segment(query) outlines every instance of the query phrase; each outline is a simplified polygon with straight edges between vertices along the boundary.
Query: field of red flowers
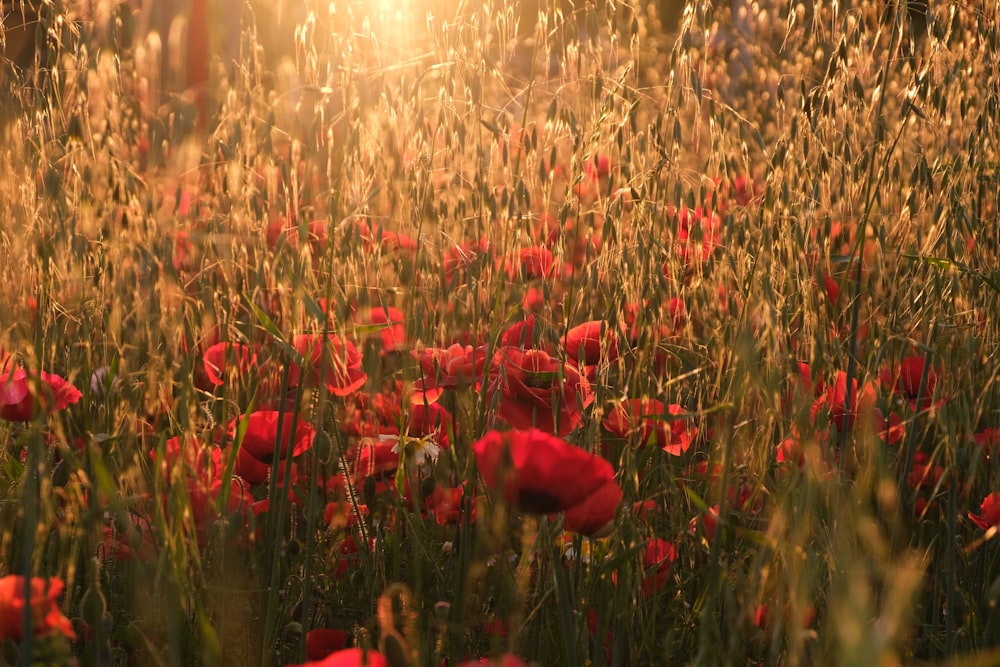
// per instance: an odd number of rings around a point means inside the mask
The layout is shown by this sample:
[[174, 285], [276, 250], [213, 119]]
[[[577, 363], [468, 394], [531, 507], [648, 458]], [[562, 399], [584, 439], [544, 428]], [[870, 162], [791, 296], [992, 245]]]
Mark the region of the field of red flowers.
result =
[[1000, 67], [1000, 8], [993, 2], [707, 2], [551, 2], [436, 0], [266, 3], [193, 2], [175, 16], [153, 3], [23, 3], [38, 17], [27, 61], [0, 61], [0, 211], [0, 512], [0, 664], [49, 665], [721, 665], [1000, 664], [1000, 269]]

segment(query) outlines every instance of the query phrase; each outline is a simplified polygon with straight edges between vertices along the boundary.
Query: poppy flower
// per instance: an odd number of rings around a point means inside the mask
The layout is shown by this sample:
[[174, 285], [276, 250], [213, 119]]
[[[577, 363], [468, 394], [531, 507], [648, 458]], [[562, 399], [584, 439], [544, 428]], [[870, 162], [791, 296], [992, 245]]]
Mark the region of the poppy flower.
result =
[[[366, 253], [371, 253], [381, 248], [383, 252], [388, 253], [399, 251], [413, 252], [417, 249], [417, 242], [408, 235], [387, 230], [379, 226], [372, 227], [367, 221], [361, 219], [356, 222], [354, 229], [363, 243], [363, 247]], [[353, 237], [348, 238], [353, 241]]]
[[340, 427], [348, 434], [363, 437], [374, 437], [381, 434], [397, 434], [402, 412], [401, 382], [386, 387], [378, 394], [356, 393], [347, 400]]
[[567, 510], [583, 502], [613, 478], [613, 469], [608, 461], [567, 443], [563, 440], [539, 429], [532, 429], [524, 431], [490, 431], [473, 445], [476, 461], [487, 487], [499, 493], [507, 503], [524, 511], [536, 513], [553, 513]]
[[653, 442], [664, 451], [674, 456], [679, 456], [688, 450], [698, 433], [698, 429], [692, 425], [690, 419], [676, 417], [687, 413], [682, 406], [674, 404], [666, 405], [659, 400], [647, 398], [636, 398], [615, 406], [602, 422], [605, 429], [621, 437], [628, 437], [638, 433], [637, 446], [645, 446]]
[[714, 541], [717, 529], [719, 517], [719, 505], [717, 504], [708, 508], [702, 513], [694, 517], [689, 521], [688, 528], [688, 533], [692, 535], [696, 535], [699, 524], [703, 527], [705, 536], [708, 541]]
[[601, 196], [602, 192], [607, 192], [604, 188], [610, 174], [612, 166], [610, 158], [606, 155], [595, 155], [593, 159], [588, 160], [583, 163], [583, 172], [582, 177], [578, 183], [574, 185], [573, 190], [583, 203], [591, 203]]
[[369, 310], [365, 323], [372, 325], [381, 325], [377, 332], [383, 353], [401, 350], [406, 346], [406, 337], [404, 325], [404, 314], [399, 308], [376, 306]]
[[584, 323], [572, 328], [566, 332], [565, 343], [567, 357], [579, 366], [598, 364], [602, 357], [602, 350], [607, 361], [613, 361], [619, 357], [619, 342], [618, 335], [607, 321], [595, 320]]
[[563, 526], [565, 530], [589, 537], [603, 537], [611, 533], [618, 508], [623, 498], [623, 492], [619, 484], [613, 480], [609, 480], [601, 486], [581, 502], [565, 511]]
[[[413, 351], [412, 355], [420, 364], [423, 375], [423, 392], [438, 388], [452, 389], [476, 385], [476, 389], [483, 379], [486, 363], [486, 348], [456, 343], [446, 348], [425, 348], [419, 351]], [[415, 402], [423, 402], [423, 395], [418, 395]]]
[[589, 383], [573, 364], [561, 362], [542, 350], [528, 350], [508, 346], [497, 349], [491, 362], [488, 400], [497, 404], [497, 416], [516, 429], [536, 428], [559, 435], [565, 435], [583, 423], [582, 409], [586, 408], [594, 401], [594, 394]]
[[320, 660], [335, 652], [346, 648], [348, 637], [347, 633], [341, 629], [317, 628], [306, 633], [306, 659], [311, 660]]
[[847, 373], [838, 370], [833, 381], [827, 387], [826, 391], [814, 402], [811, 413], [814, 418], [823, 408], [828, 409], [830, 418], [840, 431], [849, 430], [853, 428], [856, 416], [860, 415], [870, 424], [882, 417], [875, 406], [876, 394], [875, 384], [867, 381], [859, 390], [857, 378], [852, 379], [851, 410], [847, 409]]
[[[251, 484], [262, 483], [266, 481], [272, 460], [276, 454], [283, 460], [287, 456], [298, 456], [311, 449], [315, 433], [313, 427], [301, 419], [297, 420], [294, 431], [292, 430], [293, 414], [285, 413], [283, 419], [280, 411], [256, 411], [249, 415], [247, 429], [237, 454], [235, 472]], [[231, 437], [236, 435], [240, 419], [230, 422], [228, 432]], [[280, 440], [278, 432], [278, 420], [282, 419]]]
[[489, 241], [485, 239], [451, 246], [442, 262], [445, 276], [445, 285], [451, 285], [456, 278], [458, 282], [463, 282], [468, 268], [477, 265], [481, 266], [489, 255], [490, 248]]
[[507, 275], [510, 280], [522, 279], [526, 280], [533, 279], [546, 279], [552, 276], [554, 265], [553, 253], [544, 246], [534, 246], [520, 249], [517, 253], [516, 259], [508, 261], [506, 268]]
[[30, 421], [41, 412], [48, 414], [58, 411], [78, 402], [82, 395], [80, 391], [60, 376], [41, 371], [39, 375], [40, 381], [40, 394], [36, 395], [27, 371], [17, 367], [0, 380], [0, 418], [9, 421], [25, 422]]
[[[893, 391], [903, 395], [908, 401], [912, 411], [917, 411], [929, 408], [935, 392], [939, 370], [932, 367], [928, 369], [924, 388], [921, 395], [920, 390], [920, 382], [924, 372], [925, 364], [925, 356], [911, 356], [902, 360], [899, 364], [882, 370], [880, 374], [880, 381], [884, 384], [892, 387]], [[920, 393], [920, 404], [916, 402]]]
[[408, 418], [408, 432], [410, 436], [418, 437], [433, 436], [434, 443], [443, 448], [449, 446], [449, 433], [456, 433], [456, 427], [451, 413], [439, 403], [417, 403], [410, 406]]
[[[362, 368], [362, 357], [356, 346], [351, 342], [331, 334], [324, 341], [323, 336], [314, 334], [304, 334], [293, 337], [293, 347], [304, 359], [305, 369], [294, 362], [290, 363], [289, 386], [298, 386], [304, 381], [316, 384], [321, 380], [332, 394], [339, 396], [348, 396], [362, 387], [368, 379]], [[323, 378], [318, 377], [321, 369], [326, 369]], [[330, 355], [324, 360], [324, 353]]]
[[302, 663], [296, 667], [388, 667], [389, 663], [383, 654], [373, 651], [365, 651], [359, 648], [350, 648], [334, 652], [321, 659]]
[[175, 270], [179, 272], [186, 271], [191, 271], [195, 268], [198, 255], [198, 250], [191, 238], [189, 232], [185, 230], [178, 230], [175, 236], [174, 240], [172, 264]]
[[980, 506], [980, 515], [975, 515], [969, 512], [967, 517], [980, 528], [984, 530], [987, 530], [995, 526], [1000, 526], [1000, 492], [993, 492], [985, 497]]
[[56, 577], [50, 578], [32, 577], [30, 581], [30, 599], [25, 601], [26, 578], [19, 575], [9, 575], [0, 578], [0, 641], [11, 640], [18, 644], [23, 638], [23, 630], [24, 611], [26, 607], [31, 611], [34, 636], [45, 636], [61, 634], [71, 639], [76, 639], [71, 622], [61, 611], [57, 602], [65, 585], [61, 578]]
[[400, 455], [398, 447], [398, 438], [365, 438], [359, 446], [355, 467], [354, 479], [356, 488], [363, 488], [366, 479], [373, 478], [376, 484], [382, 487], [376, 490], [381, 491], [394, 486], [395, 482], [394, 475], [400, 465]]
[[518, 347], [523, 348], [533, 348], [538, 341], [536, 333], [536, 319], [534, 315], [530, 315], [525, 319], [517, 322], [502, 333], [500, 339], [501, 345]]
[[973, 440], [978, 446], [982, 448], [986, 457], [1000, 449], [1000, 429], [986, 428], [981, 431], [973, 434]]
[[940, 465], [932, 465], [932, 460], [925, 452], [916, 452], [914, 456], [913, 466], [907, 478], [907, 482], [913, 489], [928, 488], [932, 488], [936, 487], [945, 471], [944, 467]]
[[641, 593], [644, 598], [648, 598], [663, 588], [667, 582], [673, 562], [677, 557], [677, 551], [671, 543], [663, 539], [653, 538], [646, 545], [642, 552], [642, 566], [645, 574], [641, 584]]
[[[175, 467], [179, 465], [183, 468], [177, 477], [193, 477], [208, 483], [221, 474], [223, 467], [221, 449], [213, 445], [205, 445], [196, 437], [189, 435], [170, 437], [164, 444], [164, 459], [158, 463], [165, 482], [170, 485], [174, 476]], [[150, 458], [155, 464], [157, 461], [157, 449], [153, 447], [150, 451]]]
[[239, 376], [247, 373], [256, 362], [256, 356], [249, 346], [236, 342], [219, 342], [207, 348], [202, 356], [205, 374], [209, 383], [214, 386], [221, 386], [229, 371]]
[[[465, 482], [457, 487], [446, 487], [439, 484], [435, 485], [434, 490], [425, 499], [426, 509], [433, 512], [437, 524], [442, 526], [457, 524], [462, 521], [463, 511], [463, 501], [465, 494]], [[475, 523], [476, 517], [476, 509], [474, 501], [470, 506], [469, 523]]]
[[676, 237], [679, 254], [684, 264], [689, 268], [702, 265], [706, 260], [710, 259], [715, 250], [722, 247], [722, 220], [717, 214], [703, 212], [701, 208], [696, 208], [693, 212], [685, 207], [681, 209], [678, 218], [678, 229]]

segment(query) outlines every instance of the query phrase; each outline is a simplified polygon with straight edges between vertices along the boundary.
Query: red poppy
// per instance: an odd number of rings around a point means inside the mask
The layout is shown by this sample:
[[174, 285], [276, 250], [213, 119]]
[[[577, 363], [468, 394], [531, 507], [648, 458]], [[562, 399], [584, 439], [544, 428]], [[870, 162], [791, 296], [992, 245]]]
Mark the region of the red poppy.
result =
[[[474, 385], [478, 387], [483, 378], [486, 364], [486, 348], [456, 343], [446, 348], [425, 348], [419, 351], [413, 351], [412, 354], [419, 363], [423, 374], [423, 392], [435, 388], [446, 388], [451, 389]], [[423, 397], [419, 395], [417, 402], [422, 402]]]
[[551, 513], [565, 511], [583, 502], [613, 478], [613, 469], [609, 462], [538, 429], [524, 431], [490, 431], [473, 445], [476, 461], [487, 487], [501, 494], [505, 502], [524, 511], [538, 513]]
[[63, 409], [78, 402], [83, 394], [60, 376], [41, 371], [39, 375], [41, 387], [39, 396], [35, 394], [27, 371], [20, 367], [9, 372], [6, 377], [0, 380], [0, 418], [9, 421], [27, 422], [33, 420], [41, 411], [49, 414]]
[[516, 323], [511, 326], [501, 334], [500, 341], [501, 345], [508, 345], [523, 348], [531, 348], [535, 347], [538, 340], [536, 333], [536, 319], [534, 315], [530, 315], [526, 318]]
[[[465, 493], [465, 483], [457, 487], [447, 487], [437, 484], [430, 495], [425, 498], [425, 504], [428, 510], [432, 511], [437, 525], [453, 525], [462, 521], [463, 511], [463, 501]], [[476, 509], [474, 501], [470, 506], [469, 522], [474, 523], [476, 519]]]
[[638, 432], [637, 446], [646, 446], [655, 440], [656, 445], [669, 454], [679, 456], [688, 450], [698, 433], [698, 429], [692, 425], [691, 420], [678, 417], [687, 413], [682, 406], [674, 404], [666, 405], [659, 400], [646, 398], [638, 398], [616, 405], [601, 423], [609, 431], [621, 437], [628, 437]]
[[619, 484], [613, 480], [608, 480], [580, 503], [566, 510], [564, 516], [564, 530], [590, 537], [603, 537], [611, 533], [618, 508], [623, 498], [623, 492]]
[[[235, 472], [249, 482], [253, 484], [266, 482], [271, 462], [276, 454], [282, 459], [288, 456], [298, 456], [311, 449], [315, 433], [313, 427], [300, 418], [292, 431], [293, 414], [285, 412], [282, 420], [280, 442], [278, 435], [278, 423], [282, 413], [278, 411], [258, 411], [250, 414], [246, 432], [237, 455]], [[235, 436], [240, 420], [238, 419], [230, 423], [228, 432], [231, 437]]]
[[606, 186], [612, 167], [610, 159], [607, 155], [597, 155], [583, 163], [583, 175], [581, 180], [573, 186], [573, 190], [583, 203], [591, 203], [607, 191]]
[[[169, 438], [164, 444], [164, 459], [158, 464], [166, 484], [171, 484], [174, 477], [175, 466], [181, 465], [182, 469], [176, 477], [193, 477], [202, 481], [207, 484], [220, 475], [223, 469], [222, 452], [218, 447], [200, 442], [197, 437], [186, 435]], [[157, 463], [157, 448], [150, 450], [150, 457], [153, 462]]]
[[968, 518], [980, 528], [984, 530], [987, 530], [995, 526], [1000, 526], [1000, 492], [993, 492], [985, 497], [980, 506], [981, 514], [976, 516], [969, 511]]
[[988, 457], [992, 453], [1000, 448], [1000, 429], [986, 428], [981, 431], [973, 434], [973, 441], [984, 450], [984, 454]]
[[172, 264], [175, 270], [179, 272], [186, 271], [191, 271], [195, 268], [198, 255], [198, 250], [192, 240], [188, 231], [184, 230], [178, 230], [174, 239], [173, 255]]
[[450, 443], [449, 438], [449, 433], [456, 433], [454, 421], [449, 411], [438, 403], [419, 403], [411, 405], [408, 417], [408, 435], [416, 437], [433, 436], [435, 444], [441, 447], [448, 447]]
[[565, 339], [566, 356], [579, 366], [597, 364], [602, 360], [602, 350], [607, 361], [612, 361], [618, 358], [619, 352], [619, 342], [618, 335], [607, 321], [593, 320], [576, 326], [567, 331]]
[[398, 438], [385, 439], [373, 438], [365, 438], [359, 446], [355, 468], [355, 484], [357, 488], [362, 488], [366, 479], [372, 476], [381, 487], [379, 491], [395, 486], [394, 474], [399, 467], [400, 459], [400, 454], [398, 446]]
[[688, 533], [692, 535], [696, 535], [699, 524], [703, 526], [705, 536], [709, 541], [713, 541], [716, 534], [719, 517], [719, 505], [716, 504], [706, 510], [702, 513], [694, 517], [689, 521], [688, 528]]
[[506, 272], [510, 280], [522, 279], [526, 280], [539, 278], [543, 280], [552, 276], [554, 265], [552, 252], [544, 246], [534, 246], [520, 249], [517, 253], [517, 259], [507, 261]]
[[487, 239], [451, 246], [442, 262], [445, 274], [445, 283], [450, 285], [456, 276], [460, 282], [464, 280], [465, 272], [469, 267], [482, 262], [489, 254], [490, 246]]
[[381, 325], [377, 332], [383, 353], [401, 350], [406, 346], [406, 337], [404, 323], [404, 314], [399, 308], [376, 306], [371, 308], [368, 314], [366, 324]]
[[720, 217], [713, 213], [704, 213], [701, 208], [696, 208], [693, 212], [684, 207], [678, 215], [678, 229], [676, 238], [679, 254], [687, 267], [701, 266], [706, 260], [710, 259], [715, 250], [722, 247], [722, 222]]
[[843, 371], [837, 371], [834, 380], [813, 404], [812, 413], [814, 417], [824, 408], [828, 408], [831, 421], [835, 424], [840, 431], [852, 429], [857, 415], [862, 415], [869, 424], [881, 417], [880, 413], [876, 414], [877, 409], [875, 405], [876, 395], [875, 383], [869, 382], [865, 383], [859, 390], [857, 378], [852, 379], [851, 410], [847, 410], [847, 374]]
[[925, 452], [915, 452], [913, 466], [907, 479], [908, 484], [914, 489], [927, 488], [933, 489], [939, 482], [945, 471], [943, 466], [939, 465], [933, 465], [930, 457]]
[[221, 386], [229, 371], [237, 375], [242, 375], [248, 372], [256, 363], [256, 356], [249, 346], [235, 342], [219, 342], [206, 349], [202, 356], [206, 376], [211, 385]]
[[357, 393], [349, 398], [345, 406], [345, 414], [341, 423], [342, 429], [350, 435], [365, 437], [374, 437], [381, 434], [397, 434], [402, 412], [401, 397], [402, 386], [401, 382], [385, 388], [377, 394]]
[[337, 651], [344, 649], [347, 645], [348, 637], [347, 633], [341, 629], [317, 628], [306, 633], [306, 659], [311, 660], [320, 660]]
[[934, 368], [928, 369], [924, 389], [918, 406], [917, 399], [925, 365], [925, 356], [911, 356], [902, 360], [899, 364], [882, 370], [880, 374], [880, 381], [884, 384], [892, 387], [894, 391], [901, 394], [907, 398], [913, 411], [923, 410], [929, 408], [935, 392], [939, 370]]
[[[290, 369], [289, 380], [290, 386], [298, 386], [304, 381], [317, 385], [320, 380], [319, 375], [321, 367], [325, 369], [323, 382], [331, 393], [337, 396], [348, 396], [363, 386], [368, 378], [362, 367], [362, 357], [355, 345], [332, 334], [326, 336], [325, 345], [322, 335], [304, 334], [293, 337], [293, 346], [304, 359], [305, 370], [292, 361]], [[328, 354], [327, 359], [323, 359], [324, 352]]]
[[544, 350], [527, 350], [507, 346], [498, 349], [491, 362], [489, 394], [488, 401], [496, 403], [498, 416], [512, 426], [519, 429], [536, 428], [564, 436], [583, 423], [582, 411], [594, 401], [594, 395], [590, 384], [571, 363], [564, 363], [551, 357]]
[[0, 641], [11, 640], [17, 643], [23, 639], [23, 629], [24, 611], [26, 607], [31, 610], [33, 631], [36, 636], [45, 636], [61, 634], [71, 639], [76, 638], [71, 622], [61, 611], [58, 604], [58, 599], [65, 585], [59, 577], [50, 578], [32, 577], [30, 581], [30, 600], [26, 601], [24, 596], [26, 585], [25, 577], [18, 575], [9, 575], [0, 578]]
[[351, 648], [334, 652], [319, 660], [302, 663], [296, 667], [389, 667], [386, 657], [380, 653], [373, 651], [366, 652], [359, 648]]
[[642, 552], [642, 566], [645, 574], [641, 584], [641, 592], [643, 597], [649, 597], [663, 588], [667, 583], [673, 562], [677, 557], [677, 552], [674, 546], [668, 541], [658, 538], [653, 538], [646, 545]]

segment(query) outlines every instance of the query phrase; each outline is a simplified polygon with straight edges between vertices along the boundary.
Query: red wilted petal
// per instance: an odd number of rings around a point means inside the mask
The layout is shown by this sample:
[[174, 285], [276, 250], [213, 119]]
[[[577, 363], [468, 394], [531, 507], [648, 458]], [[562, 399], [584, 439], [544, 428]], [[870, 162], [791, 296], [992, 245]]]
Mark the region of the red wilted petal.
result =
[[[617, 359], [619, 352], [618, 346], [619, 342], [618, 335], [607, 321], [596, 320], [584, 323], [572, 328], [566, 333], [565, 344], [567, 356], [578, 365], [593, 365], [599, 363], [603, 349], [608, 361]], [[605, 331], [602, 337], [602, 327]]]
[[506, 502], [527, 512], [546, 513], [565, 511], [582, 502], [606, 483], [613, 479], [613, 470], [609, 462], [538, 429], [524, 431], [490, 431], [473, 445], [477, 463], [488, 488], [500, 493]]
[[565, 511], [564, 518], [564, 530], [590, 537], [602, 537], [611, 533], [618, 508], [623, 498], [623, 491], [617, 482], [610, 480], [602, 485], [593, 493], [580, 503]]

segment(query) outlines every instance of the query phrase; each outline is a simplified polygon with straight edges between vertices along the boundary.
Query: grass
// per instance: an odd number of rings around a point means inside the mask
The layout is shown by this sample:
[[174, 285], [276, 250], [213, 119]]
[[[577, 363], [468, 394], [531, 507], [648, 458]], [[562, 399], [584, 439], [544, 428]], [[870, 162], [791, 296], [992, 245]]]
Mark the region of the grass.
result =
[[[136, 10], [42, 4], [31, 67], [3, 62], [0, 259], [0, 348], [6, 353], [0, 409], [0, 573], [64, 583], [54, 602], [74, 631], [0, 598], [0, 662], [11, 664], [303, 664], [328, 630], [342, 630], [349, 645], [380, 650], [392, 665], [448, 664], [509, 653], [536, 665], [771, 664], [994, 664], [998, 658], [998, 458], [998, 130], [997, 9], [990, 3], [935, 3], [923, 17], [911, 3], [687, 3], [677, 26], [661, 23], [671, 3], [564, 2], [540, 7], [456, 1], [243, 4], [239, 35], [219, 2], [204, 48], [196, 25]], [[519, 495], [497, 487], [472, 447], [491, 431], [524, 430], [533, 423], [612, 465], [618, 497], [593, 502], [592, 515], [612, 519], [603, 530], [581, 528], [558, 501], [572, 486], [540, 447], [538, 486], [510, 450], [498, 478], [518, 472]], [[80, 393], [65, 401], [43, 371], [62, 377]], [[183, 58], [210, 65], [199, 82]], [[589, 338], [574, 327], [598, 320]]]

